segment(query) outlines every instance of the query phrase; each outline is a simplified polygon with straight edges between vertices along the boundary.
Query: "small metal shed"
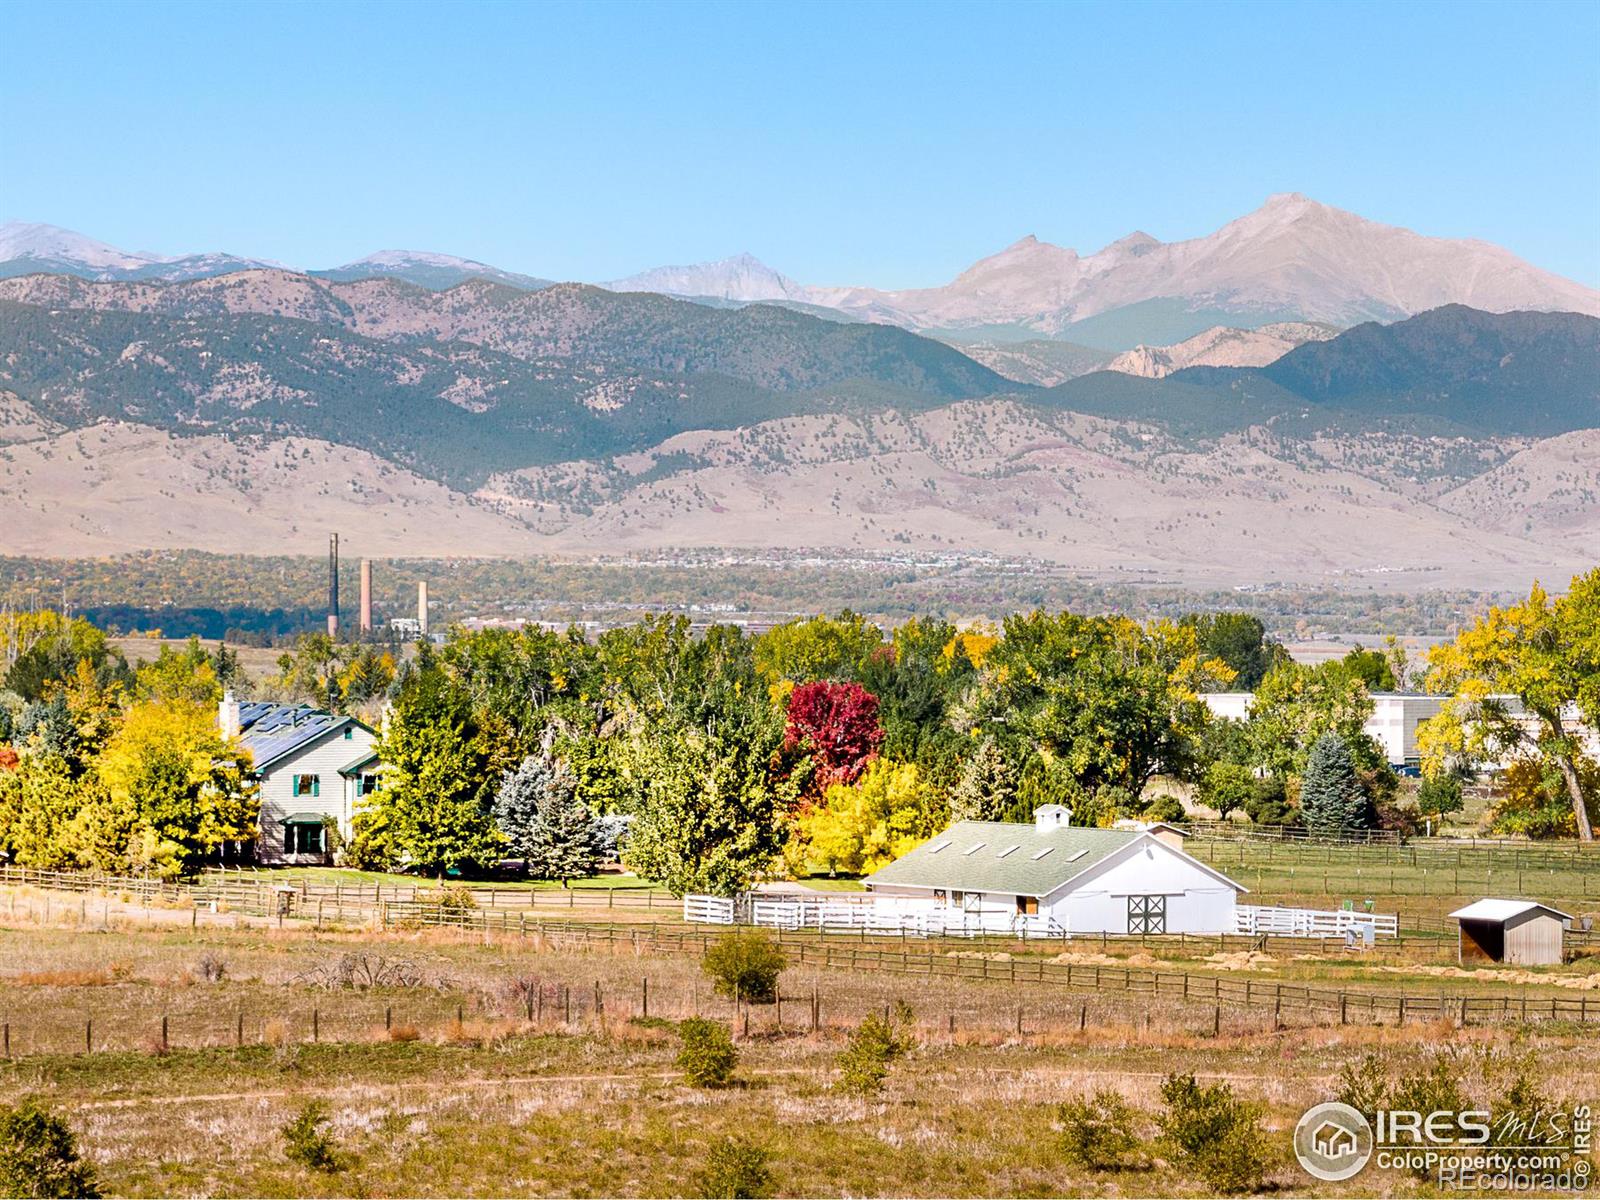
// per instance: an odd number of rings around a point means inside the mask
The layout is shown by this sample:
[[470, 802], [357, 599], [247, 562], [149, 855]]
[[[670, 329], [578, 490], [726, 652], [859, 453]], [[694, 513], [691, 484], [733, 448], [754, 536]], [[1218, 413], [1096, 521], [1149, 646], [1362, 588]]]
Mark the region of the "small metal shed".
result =
[[1559, 964], [1563, 961], [1563, 934], [1569, 915], [1535, 901], [1485, 898], [1449, 914], [1459, 922], [1458, 959], [1461, 963], [1492, 961], [1531, 966]]

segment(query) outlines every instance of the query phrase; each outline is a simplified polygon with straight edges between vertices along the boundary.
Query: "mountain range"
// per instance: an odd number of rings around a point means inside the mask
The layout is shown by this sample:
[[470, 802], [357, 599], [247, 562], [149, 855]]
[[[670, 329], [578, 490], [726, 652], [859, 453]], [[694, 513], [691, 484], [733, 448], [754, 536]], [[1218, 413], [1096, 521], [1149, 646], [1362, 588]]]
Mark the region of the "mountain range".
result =
[[[1454, 302], [1487, 311], [1568, 311], [1600, 316], [1600, 292], [1541, 270], [1486, 242], [1433, 238], [1381, 224], [1291, 193], [1270, 197], [1260, 208], [1205, 236], [1167, 243], [1138, 231], [1088, 255], [1027, 236], [936, 287], [904, 290], [801, 284], [747, 254], [697, 265], [661, 267], [600, 285], [614, 291], [668, 294], [723, 306], [756, 303], [786, 305], [970, 341], [1057, 339], [1112, 353], [1179, 342], [1218, 326], [1249, 329], [1287, 322], [1327, 324], [1341, 328], [1368, 320], [1391, 321]], [[274, 264], [225, 254], [203, 254], [169, 259], [123, 251], [52, 226], [11, 221], [0, 227], [0, 278], [42, 271], [105, 281], [188, 280]], [[482, 277], [522, 290], [543, 290], [551, 281], [454, 256], [414, 251], [386, 251], [337, 267], [309, 273], [334, 281], [395, 277], [439, 291]]]
[[9, 553], [100, 553], [143, 546], [298, 552], [332, 526], [373, 554], [584, 553], [719, 546], [1029, 554], [1116, 577], [1247, 584], [1268, 580], [1494, 587], [1583, 566], [1600, 542], [1600, 326], [1594, 294], [1476, 243], [1434, 242], [1288, 196], [1206, 238], [1166, 246], [1139, 234], [1087, 258], [1030, 240], [976, 266], [946, 288], [904, 293], [806, 288], [746, 256], [592, 285], [551, 282], [448, 256], [388, 251], [330, 271], [300, 272], [229, 256], [136, 255], [42, 226], [0, 228], [0, 497]]

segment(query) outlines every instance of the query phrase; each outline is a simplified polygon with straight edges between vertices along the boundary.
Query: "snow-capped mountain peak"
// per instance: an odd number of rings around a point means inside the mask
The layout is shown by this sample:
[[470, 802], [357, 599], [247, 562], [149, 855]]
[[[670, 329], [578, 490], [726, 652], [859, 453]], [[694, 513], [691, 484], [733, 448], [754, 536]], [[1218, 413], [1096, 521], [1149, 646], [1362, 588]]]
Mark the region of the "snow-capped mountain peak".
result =
[[703, 297], [742, 302], [781, 300], [804, 301], [809, 300], [809, 290], [773, 269], [751, 254], [744, 252], [715, 262], [659, 267], [600, 285], [613, 291], [630, 292], [649, 292], [688, 297]]
[[158, 256], [144, 253], [130, 253], [78, 233], [49, 224], [9, 220], [0, 225], [0, 262], [24, 259], [58, 263], [72, 263], [91, 270], [130, 270], [161, 261]]

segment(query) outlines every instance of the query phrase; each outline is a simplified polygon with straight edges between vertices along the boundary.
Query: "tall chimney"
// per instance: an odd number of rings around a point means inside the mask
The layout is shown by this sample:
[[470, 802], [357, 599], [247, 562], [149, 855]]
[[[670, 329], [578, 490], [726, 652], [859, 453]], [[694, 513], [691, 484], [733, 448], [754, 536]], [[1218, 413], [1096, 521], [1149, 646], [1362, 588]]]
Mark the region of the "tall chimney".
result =
[[339, 536], [336, 532], [330, 535], [329, 562], [329, 581], [327, 627], [329, 637], [337, 637], [339, 624], [338, 553]]
[[226, 690], [220, 702], [218, 718], [219, 733], [225, 741], [239, 736], [241, 729], [241, 712], [239, 702], [231, 690]]
[[371, 595], [372, 573], [370, 560], [362, 558], [360, 562], [360, 595], [359, 632], [363, 634], [370, 633], [372, 628]]
[[417, 618], [421, 634], [427, 637], [429, 630], [428, 606], [429, 605], [427, 580], [417, 582]]

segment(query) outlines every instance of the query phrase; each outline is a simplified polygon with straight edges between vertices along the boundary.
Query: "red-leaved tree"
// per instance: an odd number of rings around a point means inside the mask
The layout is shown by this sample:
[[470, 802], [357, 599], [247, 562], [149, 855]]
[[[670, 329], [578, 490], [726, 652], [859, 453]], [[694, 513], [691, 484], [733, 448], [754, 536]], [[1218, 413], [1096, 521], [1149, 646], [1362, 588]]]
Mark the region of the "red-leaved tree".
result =
[[810, 787], [818, 796], [833, 783], [853, 783], [876, 755], [885, 734], [878, 722], [879, 699], [858, 684], [819, 681], [797, 685], [789, 697], [785, 748], [803, 751], [811, 754], [816, 768]]

